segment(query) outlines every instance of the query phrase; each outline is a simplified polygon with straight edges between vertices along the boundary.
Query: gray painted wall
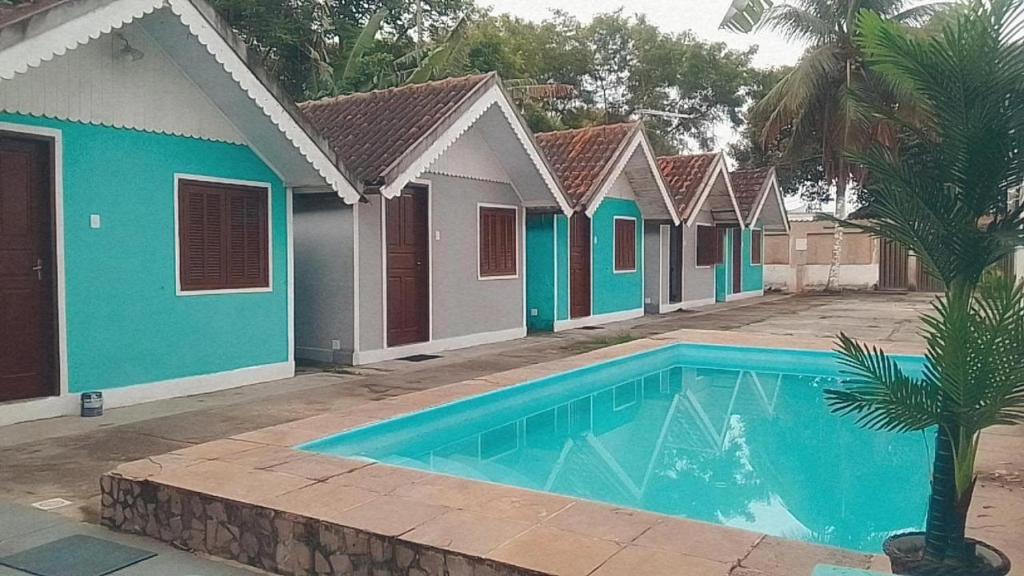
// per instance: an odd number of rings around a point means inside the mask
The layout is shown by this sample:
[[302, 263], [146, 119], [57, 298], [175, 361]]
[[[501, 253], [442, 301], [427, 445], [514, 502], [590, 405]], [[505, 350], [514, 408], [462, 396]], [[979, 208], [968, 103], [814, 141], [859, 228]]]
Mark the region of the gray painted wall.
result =
[[715, 298], [715, 267], [697, 268], [696, 263], [697, 223], [706, 224], [714, 224], [710, 208], [706, 202], [704, 207], [699, 213], [694, 226], [685, 227], [683, 243], [684, 260], [683, 281], [683, 293], [684, 303]]
[[[525, 328], [523, 275], [525, 247], [523, 212], [519, 207], [519, 274], [516, 279], [478, 279], [478, 244], [477, 215], [478, 203], [506, 204], [517, 207], [521, 204], [513, 188], [509, 184], [434, 174], [428, 174], [419, 180], [429, 182], [431, 230], [431, 288], [433, 309], [432, 336], [434, 340], [466, 336], [486, 332]], [[378, 350], [384, 347], [381, 213], [380, 197], [373, 196], [369, 203], [359, 204], [360, 316], [360, 351]]]
[[[353, 348], [353, 319], [354, 303], [352, 299], [353, 273], [352, 208], [346, 205], [334, 194], [298, 195], [294, 197], [294, 215], [295, 341], [297, 357], [327, 362], [350, 362]], [[339, 340], [341, 350], [333, 350], [332, 340]]]
[[383, 300], [382, 209], [383, 205], [382, 198], [378, 195], [368, 197], [369, 202], [356, 205], [359, 235], [359, 276], [360, 280], [359, 299], [359, 350], [374, 350], [382, 348], [384, 344], [382, 315], [383, 311]]
[[[644, 222], [644, 296], [646, 313], [659, 314], [659, 305], [668, 303], [669, 288], [670, 250], [668, 226], [658, 222]], [[662, 230], [665, 225], [664, 234]]]

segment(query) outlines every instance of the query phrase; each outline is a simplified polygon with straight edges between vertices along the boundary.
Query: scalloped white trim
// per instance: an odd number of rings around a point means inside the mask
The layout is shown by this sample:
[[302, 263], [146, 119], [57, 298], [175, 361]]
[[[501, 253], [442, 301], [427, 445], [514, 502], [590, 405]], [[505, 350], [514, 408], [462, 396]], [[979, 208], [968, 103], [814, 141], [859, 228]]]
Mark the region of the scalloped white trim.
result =
[[598, 194], [592, 198], [585, 212], [588, 217], [592, 218], [611, 189], [630, 161], [637, 148], [642, 148], [657, 185], [666, 209], [674, 225], [678, 225], [680, 221], [670, 194], [664, 183], [663, 176], [656, 163], [655, 155], [642, 129], [637, 131], [635, 135], [616, 164], [610, 172]]
[[169, 6], [197, 39], [231, 76], [314, 168], [334, 189], [347, 204], [354, 204], [362, 197], [308, 134], [292, 117], [276, 98], [249, 69], [247, 65], [221, 35], [206, 19], [198, 9], [187, 0], [168, 0]]
[[498, 105], [517, 138], [545, 182], [550, 192], [565, 215], [571, 214], [571, 209], [559, 188], [554, 176], [547, 167], [512, 107], [499, 86], [494, 85], [483, 94], [422, 154], [390, 183], [381, 189], [381, 194], [386, 198], [392, 198], [400, 194], [407, 184], [427, 171], [430, 166], [439, 158], [493, 106]]
[[27, 38], [11, 47], [0, 52], [0, 80], [9, 79], [71, 50], [153, 12], [165, 5], [165, 0], [121, 0], [106, 5], [80, 17], [68, 21], [44, 33]]
[[197, 39], [281, 131], [307, 161], [347, 204], [355, 204], [361, 196], [335, 165], [269, 90], [265, 87], [223, 37], [188, 0], [118, 0], [62, 24], [41, 34], [27, 38], [0, 53], [0, 81], [11, 78], [99, 37], [168, 5]]

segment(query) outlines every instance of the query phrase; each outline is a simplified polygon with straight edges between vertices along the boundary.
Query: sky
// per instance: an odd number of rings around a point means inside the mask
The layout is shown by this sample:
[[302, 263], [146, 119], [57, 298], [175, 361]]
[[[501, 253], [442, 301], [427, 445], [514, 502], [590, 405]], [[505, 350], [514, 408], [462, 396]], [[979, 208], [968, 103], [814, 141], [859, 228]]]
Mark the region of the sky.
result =
[[556, 3], [546, 0], [480, 0], [479, 4], [492, 6], [496, 13], [507, 13], [533, 20], [543, 19], [550, 14], [550, 7], [554, 6], [577, 17], [583, 21], [589, 20], [594, 14], [613, 11], [623, 6], [627, 14], [643, 13], [647, 15], [650, 22], [667, 31], [676, 32], [691, 30], [699, 37], [707, 40], [724, 42], [737, 49], [743, 49], [753, 44], [759, 45], [759, 52], [754, 61], [755, 65], [763, 67], [795, 63], [803, 48], [799, 45], [785, 40], [775, 33], [767, 32], [752, 34], [742, 34], [721, 30], [718, 27], [731, 2], [730, 0], [560, 0]]

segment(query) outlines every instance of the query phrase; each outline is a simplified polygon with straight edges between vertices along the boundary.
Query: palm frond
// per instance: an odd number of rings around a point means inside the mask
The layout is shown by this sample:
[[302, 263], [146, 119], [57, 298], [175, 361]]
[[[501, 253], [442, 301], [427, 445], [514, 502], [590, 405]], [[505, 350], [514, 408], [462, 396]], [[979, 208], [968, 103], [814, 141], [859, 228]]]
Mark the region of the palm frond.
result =
[[825, 395], [826, 402], [832, 410], [842, 415], [855, 415], [860, 425], [877, 430], [904, 432], [925, 430], [939, 423], [941, 414], [937, 396], [934, 389], [923, 382], [904, 373], [896, 361], [877, 348], [870, 348], [842, 333], [837, 340], [840, 363], [843, 367], [843, 388], [826, 390]]
[[341, 81], [346, 82], [350, 82], [354, 77], [358, 69], [361, 60], [367, 49], [372, 46], [383, 22], [389, 13], [388, 8], [384, 7], [372, 15], [355, 40], [350, 51], [344, 68], [341, 77]]

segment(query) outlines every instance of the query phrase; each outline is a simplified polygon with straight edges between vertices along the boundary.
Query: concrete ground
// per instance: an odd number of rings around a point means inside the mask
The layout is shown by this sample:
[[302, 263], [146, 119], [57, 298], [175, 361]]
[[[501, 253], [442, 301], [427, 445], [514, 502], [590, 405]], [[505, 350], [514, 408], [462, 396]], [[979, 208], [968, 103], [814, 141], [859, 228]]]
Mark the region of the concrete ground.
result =
[[[116, 576], [162, 576], [175, 575], [230, 576], [252, 576], [259, 573], [253, 569], [210, 558], [200, 558], [188, 552], [177, 550], [149, 538], [117, 533], [95, 525], [75, 521], [62, 516], [15, 504], [0, 503], [0, 557], [19, 552], [72, 535], [86, 535], [158, 553], [155, 557], [115, 572]], [[0, 576], [25, 576], [24, 572], [0, 565]]]
[[[724, 305], [697, 312], [684, 312], [617, 323], [597, 329], [538, 335], [520, 340], [447, 353], [441, 358], [418, 363], [396, 360], [359, 368], [305, 367], [293, 378], [194, 397], [162, 401], [110, 411], [100, 419], [69, 417], [0, 427], [0, 500], [23, 505], [57, 496], [73, 503], [57, 511], [70, 519], [94, 523], [98, 516], [99, 476], [121, 463], [337, 409], [347, 409], [378, 400], [540, 362], [552, 360], [628, 340], [683, 328], [723, 330], [798, 336], [833, 336], [842, 330], [856, 337], [880, 341], [920, 342], [918, 314], [929, 308], [929, 295], [887, 295], [852, 293], [839, 296], [772, 296]], [[1011, 454], [985, 464], [983, 481], [1005, 483], [1008, 490], [1023, 490], [1021, 454]], [[1024, 544], [1009, 540], [992, 543], [1003, 546], [1014, 544], [1022, 554], [1015, 557], [1024, 564]], [[1011, 528], [992, 527], [992, 533], [1016, 531]], [[1024, 526], [1024, 504], [1020, 519]], [[5, 512], [0, 508], [0, 525]]]

